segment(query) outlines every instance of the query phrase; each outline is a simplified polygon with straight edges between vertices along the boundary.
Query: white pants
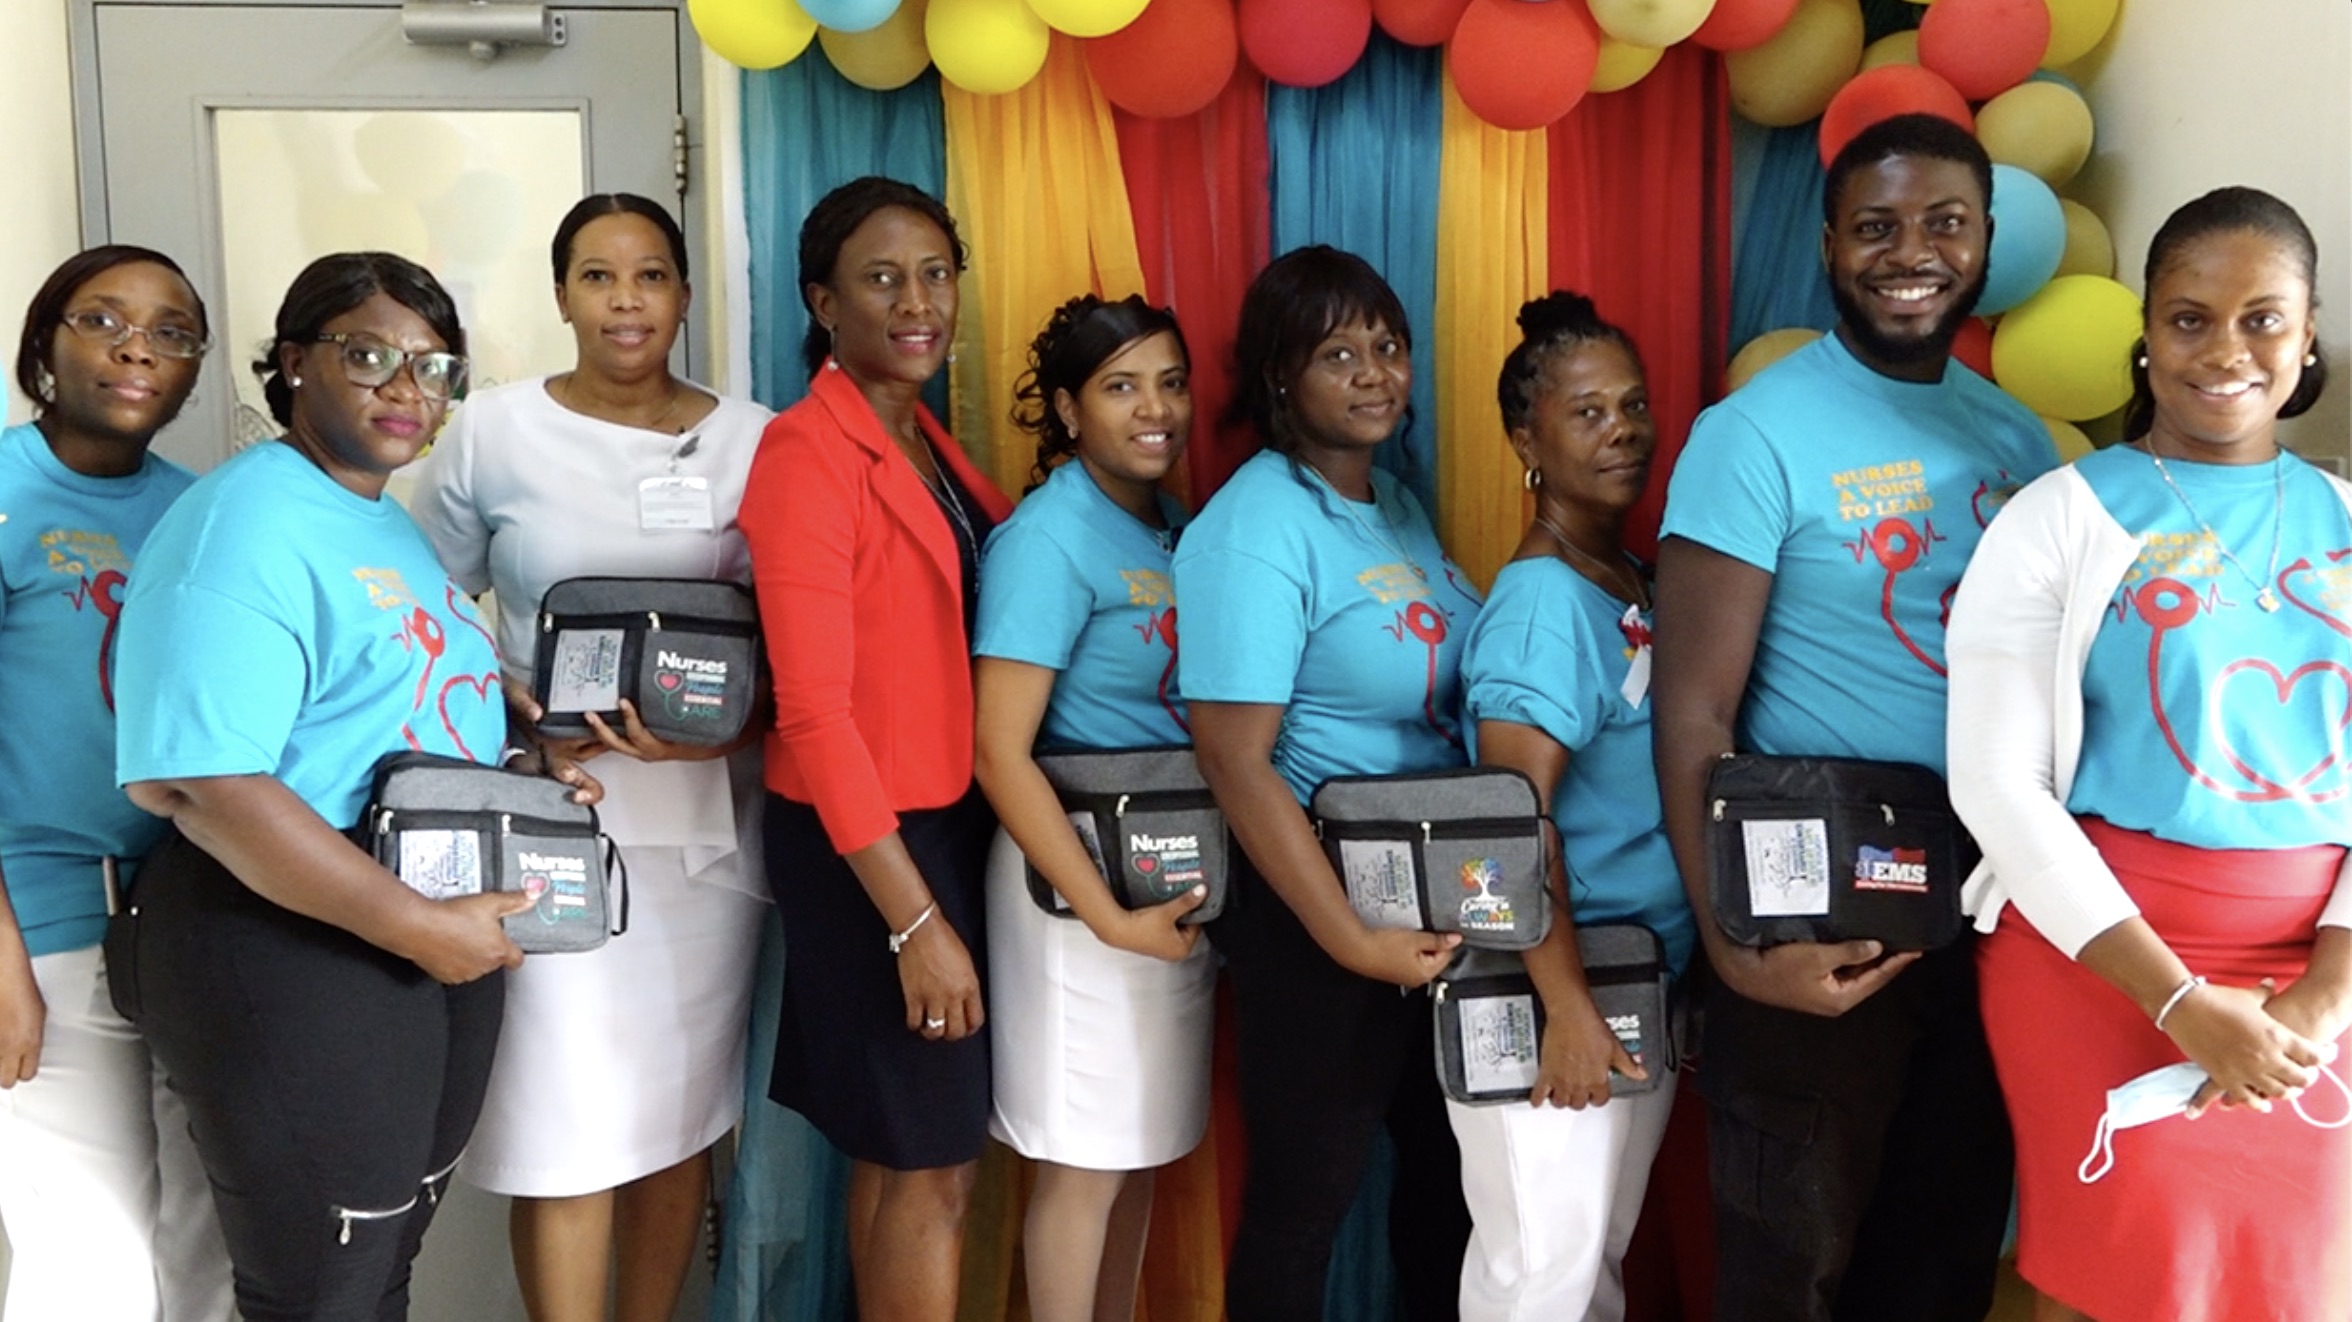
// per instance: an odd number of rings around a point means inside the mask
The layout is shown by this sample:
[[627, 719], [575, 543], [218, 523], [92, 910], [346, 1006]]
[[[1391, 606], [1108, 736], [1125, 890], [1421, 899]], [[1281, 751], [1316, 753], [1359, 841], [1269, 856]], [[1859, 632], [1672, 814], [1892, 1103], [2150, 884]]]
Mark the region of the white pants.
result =
[[1655, 1091], [1579, 1110], [1512, 1103], [1471, 1108], [1448, 1100], [1448, 1114], [1460, 1145], [1462, 1180], [1474, 1227], [1464, 1261], [1460, 1294], [1461, 1322], [1568, 1322], [1572, 1319], [1617, 1322], [1625, 1315], [1622, 1261], [1641, 1209], [1651, 1165], [1661, 1144], [1673, 1102], [1675, 1079], [1669, 1075]]
[[95, 947], [37, 957], [31, 963], [47, 1009], [37, 1075], [0, 1092], [0, 1219], [12, 1248], [4, 1315], [9, 1322], [217, 1322], [233, 1316], [230, 1269], [209, 1189], [179, 1099], [168, 1092], [138, 1033], [112, 1010], [100, 951]]

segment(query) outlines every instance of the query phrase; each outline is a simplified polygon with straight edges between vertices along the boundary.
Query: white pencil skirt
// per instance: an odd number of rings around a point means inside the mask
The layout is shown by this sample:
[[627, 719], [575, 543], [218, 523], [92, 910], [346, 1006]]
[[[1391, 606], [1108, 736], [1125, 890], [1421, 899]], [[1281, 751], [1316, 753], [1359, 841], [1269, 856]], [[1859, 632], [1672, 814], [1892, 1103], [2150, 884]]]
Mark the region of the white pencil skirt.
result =
[[1001, 829], [991, 852], [987, 881], [989, 959], [988, 1020], [993, 1056], [991, 1133], [1024, 1156], [1090, 1170], [1138, 1170], [1157, 1167], [1192, 1151], [1206, 1130], [1217, 961], [1204, 938], [1184, 961], [1172, 963], [1106, 946], [1079, 920], [1046, 915], [1029, 897], [1023, 856]]

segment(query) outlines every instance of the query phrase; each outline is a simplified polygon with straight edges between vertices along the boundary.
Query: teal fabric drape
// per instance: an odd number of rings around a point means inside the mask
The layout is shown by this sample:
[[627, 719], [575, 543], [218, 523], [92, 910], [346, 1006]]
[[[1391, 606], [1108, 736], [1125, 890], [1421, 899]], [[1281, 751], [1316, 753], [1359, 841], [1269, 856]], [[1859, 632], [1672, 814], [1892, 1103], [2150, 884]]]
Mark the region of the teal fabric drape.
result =
[[1275, 254], [1318, 242], [1361, 255], [1385, 277], [1402, 302], [1415, 340], [1411, 424], [1379, 449], [1374, 458], [1412, 488], [1434, 519], [1436, 511], [1435, 361], [1431, 346], [1436, 298], [1436, 252], [1442, 115], [1442, 50], [1405, 47], [1376, 30], [1362, 59], [1340, 79], [1319, 89], [1268, 87], [1266, 110], [1271, 176], [1271, 248]]
[[[814, 51], [779, 69], [744, 74], [742, 85], [746, 213], [749, 226], [753, 393], [760, 402], [782, 410], [805, 395], [808, 379], [800, 350], [808, 319], [798, 291], [798, 233], [814, 202], [839, 184], [870, 173], [891, 176], [943, 197], [945, 170], [944, 114], [933, 71], [905, 89], [880, 94], [850, 84]], [[847, 1162], [804, 1119], [767, 1099], [782, 988], [783, 957], [780, 928], [771, 912], [763, 940], [747, 1057], [746, 1112], [725, 1210], [727, 1232], [711, 1303], [711, 1322], [847, 1322], [853, 1315], [845, 1225]], [[934, 412], [947, 417], [945, 372], [929, 391]]]
[[[1806, 327], [1827, 332], [1837, 318], [1822, 271], [1820, 253], [1823, 168], [1819, 156], [1819, 120], [1786, 129], [1764, 129], [1734, 115], [1733, 124], [1733, 290], [1728, 350], [1734, 352], [1757, 336], [1775, 329]], [[1919, 6], [1902, 0], [1862, 0], [1867, 39], [1872, 40], [1918, 25]]]
[[[745, 152], [745, 209], [749, 228], [753, 393], [759, 401], [780, 411], [806, 394], [807, 374], [800, 353], [808, 319], [798, 289], [798, 228], [814, 203], [835, 186], [875, 173], [899, 179], [941, 198], [945, 193], [944, 113], [935, 70], [896, 92], [871, 92], [847, 81], [815, 50], [779, 69], [744, 74], [742, 82], [742, 129]], [[946, 417], [944, 372], [934, 384], [933, 410]]]

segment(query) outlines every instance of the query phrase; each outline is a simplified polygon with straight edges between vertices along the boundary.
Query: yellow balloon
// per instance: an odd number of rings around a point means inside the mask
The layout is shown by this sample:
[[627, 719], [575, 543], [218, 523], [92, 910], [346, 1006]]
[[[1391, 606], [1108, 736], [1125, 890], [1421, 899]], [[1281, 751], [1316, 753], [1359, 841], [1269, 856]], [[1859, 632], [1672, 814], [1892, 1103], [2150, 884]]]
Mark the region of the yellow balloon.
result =
[[1892, 33], [1868, 45], [1863, 52], [1858, 72], [1895, 64], [1918, 65], [1918, 32], [1914, 29]]
[[1041, 71], [1050, 47], [1051, 30], [1023, 0], [932, 0], [925, 18], [926, 43], [943, 78], [966, 91], [984, 95], [1001, 94], [1022, 88]]
[[1629, 44], [1662, 48], [1685, 40], [1706, 20], [1714, 5], [1714, 0], [1589, 0], [1589, 11], [1604, 35]]
[[1996, 382], [2038, 414], [2077, 422], [2106, 415], [2128, 402], [2132, 391], [2128, 359], [2142, 329], [2141, 304], [2131, 291], [2111, 279], [2088, 274], [2056, 278], [2023, 304], [2005, 314], [1994, 332], [1993, 365]]
[[699, 36], [708, 47], [723, 58], [746, 69], [769, 69], [788, 63], [804, 51], [816, 34], [816, 24], [794, 0], [688, 0], [689, 16]]
[[2051, 36], [2042, 61], [2042, 67], [2053, 68], [2070, 63], [2086, 55], [2106, 36], [2117, 15], [2120, 0], [2047, 0], [2051, 21]]
[[1986, 101], [1976, 114], [1977, 136], [1993, 161], [2013, 165], [2036, 176], [2054, 189], [2063, 188], [2079, 172], [2092, 150], [2094, 130], [2092, 112], [2082, 97], [2068, 87], [2054, 82], [2026, 81]]
[[1049, 26], [1068, 35], [1085, 38], [1098, 37], [1118, 31], [1134, 21], [1146, 7], [1148, 0], [1028, 0], [1029, 7]]
[[1650, 73], [1663, 57], [1663, 48], [1638, 45], [1604, 36], [1600, 44], [1599, 58], [1589, 90], [1596, 93], [1614, 92], [1632, 86]]
[[2087, 207], [2070, 199], [2060, 198], [2060, 203], [2065, 220], [2065, 239], [2057, 276], [2083, 274], [2112, 277], [2115, 271], [2115, 253], [2112, 238], [2103, 221]]
[[2049, 433], [2062, 463], [2072, 463], [2093, 452], [2096, 447], [2087, 434], [2072, 423], [2061, 419], [2044, 416], [2041, 420]]
[[924, 22], [928, 0], [902, 0], [895, 12], [880, 25], [862, 32], [848, 34], [821, 27], [816, 37], [834, 68], [848, 81], [871, 90], [890, 91], [912, 83], [931, 63], [924, 36]]
[[1864, 20], [1857, 0], [1801, 0], [1785, 27], [1761, 45], [1724, 55], [1734, 109], [1752, 122], [1769, 127], [1790, 127], [1820, 116], [1840, 87], [1857, 71], [1864, 43]]
[[1752, 339], [1736, 353], [1726, 369], [1725, 384], [1727, 392], [1736, 391], [1764, 369], [1820, 338], [1822, 332], [1807, 328], [1785, 328], [1767, 332]]

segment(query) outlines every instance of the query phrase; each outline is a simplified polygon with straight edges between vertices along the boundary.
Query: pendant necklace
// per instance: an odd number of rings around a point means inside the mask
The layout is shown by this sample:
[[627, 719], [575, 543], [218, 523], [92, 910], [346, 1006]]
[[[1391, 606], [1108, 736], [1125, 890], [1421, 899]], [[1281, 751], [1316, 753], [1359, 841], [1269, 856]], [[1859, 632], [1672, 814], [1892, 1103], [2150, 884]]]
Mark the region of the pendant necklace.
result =
[[1650, 600], [1637, 572], [1629, 565], [1621, 561], [1614, 566], [1593, 556], [1577, 545], [1549, 517], [1539, 514], [1533, 519], [1557, 544], [1576, 558], [1611, 578], [1614, 584], [1627, 589], [1625, 599], [1645, 611], [1651, 608]]
[[925, 437], [922, 443], [940, 477], [938, 483], [925, 474], [921, 467], [911, 464], [919, 480], [934, 499], [949, 515], [962, 534], [959, 549], [976, 556], [978, 549], [975, 531], [961, 501], [957, 499], [946, 489], [947, 477], [935, 447]]
[[2256, 588], [2255, 603], [2265, 613], [2276, 613], [2282, 606], [2270, 585], [2275, 582], [2283, 537], [2284, 479], [2283, 463], [2285, 454], [2282, 448], [2274, 458], [2274, 514], [2273, 541], [2266, 578], [2256, 579], [2240, 562], [2196, 508], [2186, 493], [2174, 479], [2163, 459], [2154, 449], [2152, 438], [2144, 438], [2141, 443], [2163, 481], [2226, 562]]

